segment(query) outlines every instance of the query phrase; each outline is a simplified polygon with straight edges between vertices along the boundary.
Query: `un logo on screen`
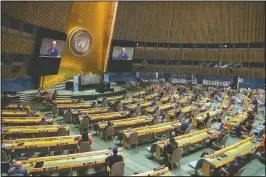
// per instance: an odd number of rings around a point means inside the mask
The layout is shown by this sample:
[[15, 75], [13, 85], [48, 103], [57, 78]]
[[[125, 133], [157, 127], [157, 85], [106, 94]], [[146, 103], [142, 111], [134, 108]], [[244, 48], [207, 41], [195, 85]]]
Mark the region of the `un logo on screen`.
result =
[[92, 44], [92, 39], [91, 35], [86, 29], [82, 28], [78, 28], [74, 30], [73, 30], [70, 35], [69, 38], [69, 48], [70, 50], [74, 55], [79, 57], [86, 56], [89, 52], [91, 48]]

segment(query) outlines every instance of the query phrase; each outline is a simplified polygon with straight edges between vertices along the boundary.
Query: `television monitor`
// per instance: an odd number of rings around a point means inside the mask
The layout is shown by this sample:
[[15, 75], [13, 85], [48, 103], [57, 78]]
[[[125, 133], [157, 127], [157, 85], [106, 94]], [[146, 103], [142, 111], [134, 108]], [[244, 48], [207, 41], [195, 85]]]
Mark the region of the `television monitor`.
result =
[[112, 60], [131, 60], [133, 59], [134, 51], [134, 47], [127, 47], [115, 46], [113, 47], [112, 56]]
[[43, 38], [41, 44], [39, 56], [42, 57], [48, 57], [57, 58], [61, 58], [61, 56], [62, 56], [65, 44], [65, 41], [61, 40], [57, 40], [52, 38]]

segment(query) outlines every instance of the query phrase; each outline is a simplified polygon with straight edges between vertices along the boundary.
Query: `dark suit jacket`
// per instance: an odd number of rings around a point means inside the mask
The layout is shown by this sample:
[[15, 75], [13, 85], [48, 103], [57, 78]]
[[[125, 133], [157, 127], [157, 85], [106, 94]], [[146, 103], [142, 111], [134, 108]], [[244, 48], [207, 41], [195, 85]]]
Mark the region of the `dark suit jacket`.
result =
[[58, 52], [57, 48], [52, 48], [52, 47], [48, 49], [48, 53], [54, 52]]
[[123, 60], [127, 60], [128, 58], [128, 57], [127, 53], [122, 53], [122, 52], [118, 55], [118, 59], [119, 58]]

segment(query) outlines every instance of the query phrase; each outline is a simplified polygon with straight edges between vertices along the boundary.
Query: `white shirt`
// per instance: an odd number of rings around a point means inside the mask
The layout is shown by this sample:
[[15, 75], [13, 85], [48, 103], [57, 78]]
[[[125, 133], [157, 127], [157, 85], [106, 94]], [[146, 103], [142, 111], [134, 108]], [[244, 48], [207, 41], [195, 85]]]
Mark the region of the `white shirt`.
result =
[[209, 102], [204, 105], [207, 107], [209, 107], [211, 103]]

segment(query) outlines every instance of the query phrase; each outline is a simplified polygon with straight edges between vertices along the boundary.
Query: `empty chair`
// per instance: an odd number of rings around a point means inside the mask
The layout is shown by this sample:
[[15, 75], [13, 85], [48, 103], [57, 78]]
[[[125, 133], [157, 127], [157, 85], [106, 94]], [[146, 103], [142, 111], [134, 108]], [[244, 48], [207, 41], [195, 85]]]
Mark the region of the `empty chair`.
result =
[[189, 127], [184, 131], [184, 134], [189, 134], [191, 130], [191, 126], [187, 126]]
[[89, 126], [89, 119], [87, 118], [83, 118], [80, 124], [80, 131], [83, 132], [88, 130]]
[[213, 145], [219, 147], [221, 150], [221, 148], [227, 146], [225, 145], [229, 137], [229, 134], [228, 134], [224, 136], [220, 142], [214, 142]]
[[198, 172], [199, 174], [199, 171], [198, 170], [202, 168], [203, 158], [199, 159], [201, 160], [196, 160], [191, 162], [187, 165], [190, 165], [188, 166], [194, 169], [195, 171], [196, 172], [192, 175], [199, 176]]
[[159, 124], [159, 118], [156, 118], [152, 121], [153, 125]]
[[62, 127], [58, 128], [58, 132], [57, 130], [58, 136], [67, 136], [67, 131], [65, 127]]
[[132, 133], [131, 133], [128, 139], [127, 144], [128, 149], [131, 149], [131, 145], [134, 145], [135, 143], [137, 149], [137, 142], [138, 136], [138, 132], [134, 132]]
[[51, 111], [54, 116], [59, 114], [59, 109], [58, 111], [57, 105], [53, 105], [51, 109]]
[[112, 126], [107, 126], [107, 127], [103, 134], [105, 140], [107, 141], [108, 137], [113, 137], [114, 133], [114, 127]]
[[82, 142], [79, 146], [79, 151], [80, 153], [84, 152], [88, 152], [91, 151], [91, 143], [87, 142]]
[[180, 165], [180, 161], [183, 153], [183, 148], [179, 148], [179, 149], [174, 150], [172, 154], [172, 155], [167, 154], [168, 156], [168, 161], [171, 165], [171, 166], [173, 170], [173, 165], [175, 164], [179, 164], [177, 165], [179, 169], [181, 164]]
[[111, 168], [110, 170], [109, 166], [107, 169], [109, 176], [124, 176], [125, 163], [123, 162], [116, 162], [118, 163], [114, 163]]
[[158, 143], [153, 143], [152, 145], [146, 148], [146, 149], [150, 154], [151, 152], [151, 157], [153, 157], [153, 155], [156, 151], [156, 144]]
[[64, 117], [63, 117], [66, 123], [68, 123], [72, 122], [72, 118], [73, 116], [72, 112], [68, 111], [64, 114]]

